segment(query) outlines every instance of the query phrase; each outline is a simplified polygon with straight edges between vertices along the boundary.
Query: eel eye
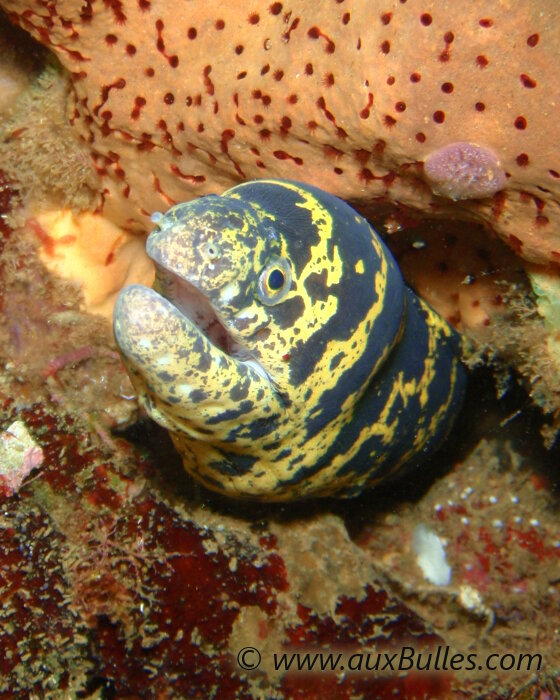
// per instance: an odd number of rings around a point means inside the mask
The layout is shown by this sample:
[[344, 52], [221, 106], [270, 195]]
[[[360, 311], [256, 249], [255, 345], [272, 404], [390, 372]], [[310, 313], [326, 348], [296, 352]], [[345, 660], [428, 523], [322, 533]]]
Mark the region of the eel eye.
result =
[[260, 300], [267, 305], [273, 305], [282, 301], [291, 289], [292, 279], [291, 267], [287, 259], [277, 258], [269, 263], [260, 274], [258, 285], [258, 292]]
[[214, 243], [209, 242], [204, 245], [203, 250], [203, 254], [206, 259], [213, 261], [220, 257], [221, 252], [219, 246]]

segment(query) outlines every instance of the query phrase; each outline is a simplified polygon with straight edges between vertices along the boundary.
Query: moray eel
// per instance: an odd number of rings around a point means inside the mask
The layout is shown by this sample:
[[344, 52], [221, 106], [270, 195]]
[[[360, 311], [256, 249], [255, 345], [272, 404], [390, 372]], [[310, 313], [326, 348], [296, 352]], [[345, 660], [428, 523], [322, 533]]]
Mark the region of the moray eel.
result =
[[114, 334], [142, 406], [156, 422], [168, 429], [187, 471], [209, 488], [230, 496], [274, 501], [333, 495], [350, 497], [421, 462], [442, 441], [459, 409], [464, 391], [465, 373], [459, 359], [459, 337], [443, 319], [406, 287], [394, 259], [368, 222], [340, 199], [314, 187], [290, 181], [262, 180], [240, 184], [219, 196], [211, 195], [172, 207], [167, 213], [153, 215], [156, 227], [147, 240], [147, 252], [157, 268], [154, 290], [136, 284], [121, 290], [114, 313]]

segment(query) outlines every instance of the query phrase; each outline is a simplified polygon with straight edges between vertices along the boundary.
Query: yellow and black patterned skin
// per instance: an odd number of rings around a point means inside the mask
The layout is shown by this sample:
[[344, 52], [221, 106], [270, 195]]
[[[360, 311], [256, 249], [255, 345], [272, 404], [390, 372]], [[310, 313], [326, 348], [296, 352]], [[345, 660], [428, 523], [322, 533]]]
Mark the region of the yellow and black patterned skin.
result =
[[168, 429], [188, 471], [209, 488], [234, 497], [279, 501], [315, 496], [353, 496], [421, 461], [437, 446], [448, 431], [462, 401], [465, 377], [459, 358], [459, 338], [449, 325], [406, 287], [391, 254], [367, 222], [343, 201], [314, 187], [290, 181], [262, 180], [241, 184], [219, 196], [214, 195], [178, 205], [154, 219], [158, 225], [148, 238], [147, 251], [157, 267], [155, 290], [135, 284], [121, 291], [115, 310], [114, 333], [142, 405], [154, 420]]

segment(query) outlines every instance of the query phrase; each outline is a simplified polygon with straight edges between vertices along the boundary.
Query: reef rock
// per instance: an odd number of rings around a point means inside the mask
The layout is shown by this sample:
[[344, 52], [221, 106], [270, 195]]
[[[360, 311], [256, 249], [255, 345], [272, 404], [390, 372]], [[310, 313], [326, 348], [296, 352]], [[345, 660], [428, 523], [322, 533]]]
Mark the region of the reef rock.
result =
[[67, 116], [77, 135], [88, 143], [101, 181], [99, 211], [121, 226], [140, 231], [150, 228], [149, 215], [179, 201], [222, 190], [244, 179], [275, 177], [301, 179], [329, 190], [365, 210], [380, 198], [427, 212], [487, 222], [522, 257], [537, 262], [560, 261], [560, 122], [555, 115], [560, 99], [557, 46], [560, 41], [560, 8], [554, 0], [510, 2], [495, 0], [460, 5], [449, 0], [427, 0], [420, 6], [407, 0], [376, 2], [334, 0], [213, 4], [195, 0], [182, 7], [157, 0], [95, 2], [91, 0], [0, 0], [10, 19], [52, 49], [70, 73], [73, 85]]

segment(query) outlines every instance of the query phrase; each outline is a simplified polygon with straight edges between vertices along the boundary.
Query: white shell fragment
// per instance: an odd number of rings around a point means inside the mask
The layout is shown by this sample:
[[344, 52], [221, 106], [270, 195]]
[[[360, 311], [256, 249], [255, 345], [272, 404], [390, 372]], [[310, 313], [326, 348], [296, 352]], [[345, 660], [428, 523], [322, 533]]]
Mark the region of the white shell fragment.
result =
[[9, 427], [0, 434], [0, 488], [7, 497], [17, 492], [23, 481], [31, 471], [41, 465], [44, 458], [42, 449], [36, 444], [23, 421], [18, 420], [13, 422]]
[[417, 558], [417, 563], [422, 570], [425, 578], [431, 583], [438, 586], [445, 586], [449, 585], [451, 578], [451, 569], [445, 560], [445, 551], [441, 540], [435, 532], [428, 530], [425, 525], [420, 525], [415, 528], [413, 535], [412, 546]]

